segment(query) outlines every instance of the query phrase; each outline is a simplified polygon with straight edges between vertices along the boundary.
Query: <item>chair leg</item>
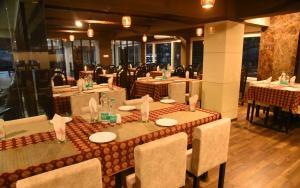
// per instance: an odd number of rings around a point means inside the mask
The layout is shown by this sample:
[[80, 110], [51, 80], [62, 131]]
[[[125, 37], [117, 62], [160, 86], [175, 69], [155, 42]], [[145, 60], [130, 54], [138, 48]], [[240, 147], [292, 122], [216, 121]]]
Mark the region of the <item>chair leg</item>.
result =
[[270, 108], [268, 107], [266, 107], [266, 111], [264, 123], [265, 127], [267, 125], [269, 117], [269, 112]]
[[219, 174], [218, 188], [223, 188], [224, 186], [225, 172], [226, 166], [226, 162], [220, 165]]
[[200, 178], [195, 176], [193, 178], [193, 188], [199, 188], [199, 182]]
[[256, 110], [255, 117], [259, 117], [260, 107], [258, 104], [256, 107]]
[[250, 123], [254, 122], [253, 121], [253, 118], [255, 106], [255, 101], [253, 101], [252, 106], [250, 118]]
[[246, 120], [250, 121], [249, 120], [250, 113], [251, 105], [249, 102], [247, 108], [247, 113]]

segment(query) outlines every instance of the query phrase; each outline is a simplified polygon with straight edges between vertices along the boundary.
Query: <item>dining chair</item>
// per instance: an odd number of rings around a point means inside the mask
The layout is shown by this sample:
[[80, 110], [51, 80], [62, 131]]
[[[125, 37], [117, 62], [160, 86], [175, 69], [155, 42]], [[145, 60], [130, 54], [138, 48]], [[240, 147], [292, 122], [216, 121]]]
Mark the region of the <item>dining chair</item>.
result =
[[180, 65], [176, 67], [173, 75], [176, 76], [183, 77], [184, 79], [185, 75], [185, 70], [183, 66], [184, 65]]
[[141, 145], [137, 146], [134, 150], [135, 169], [135, 173], [127, 176], [126, 179], [127, 188], [139, 187], [146, 188], [169, 188], [182, 187], [185, 185], [186, 165], [186, 156], [185, 154], [187, 146], [187, 133], [179, 133], [163, 138]]
[[134, 79], [137, 80], [137, 78], [142, 77], [146, 77], [147, 72], [147, 68], [146, 65], [142, 65], [138, 67], [137, 67], [134, 73]]
[[86, 161], [75, 164], [50, 171], [37, 175], [23, 179], [19, 180], [16, 184], [16, 188], [74, 188], [102, 188], [102, 179], [101, 164], [99, 159], [95, 158]]
[[56, 86], [61, 86], [66, 84], [66, 80], [65, 76], [62, 71], [55, 71], [53, 76], [51, 77], [51, 81], [53, 84], [51, 85]]
[[199, 179], [201, 175], [205, 173], [209, 170], [214, 168], [220, 165], [219, 172], [219, 177], [218, 188], [223, 188], [224, 182], [226, 164], [228, 156], [228, 151], [230, 132], [231, 121], [228, 117], [223, 119], [219, 120], [199, 126], [195, 128], [193, 134], [192, 149], [187, 151], [187, 173], [193, 177], [193, 188], [199, 188]]
[[186, 90], [186, 82], [176, 82], [178, 83], [174, 82], [176, 83], [170, 83], [168, 86], [168, 92], [169, 98], [173, 99], [177, 102], [180, 103], [184, 103], [186, 102], [186, 98], [185, 94]]
[[189, 100], [189, 97], [196, 95], [200, 96], [199, 97], [199, 101], [201, 100], [202, 90], [202, 80], [191, 80], [193, 81], [189, 81], [189, 93], [186, 94], [186, 102], [190, 101]]
[[47, 116], [45, 115], [38, 115], [40, 116], [36, 116], [24, 118], [12, 120], [8, 121], [5, 121], [5, 126], [12, 126], [31, 123], [42, 121], [46, 121], [47, 120]]
[[186, 67], [185, 72], [188, 71], [189, 71], [189, 78], [193, 79], [192, 78], [194, 77], [193, 73], [194, 75], [194, 71], [192, 70], [194, 70], [192, 65], [190, 65]]
[[99, 103], [99, 93], [82, 93], [84, 94], [72, 95], [71, 98], [71, 107], [72, 115], [81, 115], [79, 114], [84, 113], [80, 110], [84, 107], [88, 106], [89, 102], [90, 99], [93, 98]]

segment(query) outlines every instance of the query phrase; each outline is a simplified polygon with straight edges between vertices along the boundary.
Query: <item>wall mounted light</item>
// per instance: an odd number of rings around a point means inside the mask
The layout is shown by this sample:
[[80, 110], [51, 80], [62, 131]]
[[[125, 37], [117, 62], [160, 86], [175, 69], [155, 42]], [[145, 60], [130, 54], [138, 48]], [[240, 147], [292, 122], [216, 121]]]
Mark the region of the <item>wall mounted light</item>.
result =
[[147, 42], [147, 35], [145, 33], [142, 37], [142, 40], [144, 43]]
[[122, 24], [124, 28], [130, 28], [131, 26], [131, 17], [129, 16], [123, 16], [122, 19]]
[[196, 35], [198, 36], [202, 36], [203, 34], [203, 28], [197, 28], [196, 31]]
[[72, 34], [69, 35], [69, 39], [72, 43], [75, 39], [75, 36]]

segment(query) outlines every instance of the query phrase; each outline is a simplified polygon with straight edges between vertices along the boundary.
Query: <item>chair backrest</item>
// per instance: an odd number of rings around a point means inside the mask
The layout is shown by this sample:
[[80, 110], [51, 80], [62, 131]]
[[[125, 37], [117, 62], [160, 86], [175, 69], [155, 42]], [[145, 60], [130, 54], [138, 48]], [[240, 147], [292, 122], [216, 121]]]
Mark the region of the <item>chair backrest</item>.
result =
[[66, 79], [64, 74], [62, 73], [64, 72], [59, 71], [55, 71], [53, 76], [51, 78], [51, 82], [53, 81], [54, 86], [61, 86], [66, 84]]
[[71, 107], [72, 115], [80, 115], [81, 113], [81, 108], [85, 106], [88, 106], [89, 102], [89, 100], [93, 97], [98, 103], [99, 105], [99, 93], [90, 93], [88, 94], [84, 94], [72, 95], [71, 98]]
[[181, 103], [185, 103], [186, 101], [185, 97], [186, 87], [186, 82], [176, 82], [178, 83], [174, 82], [176, 83], [170, 83], [168, 86], [168, 92], [169, 98], [174, 99], [176, 102]]
[[111, 65], [107, 68], [109, 69], [107, 70], [109, 74], [116, 73], [117, 71], [117, 67], [115, 65]]
[[24, 124], [36, 122], [42, 121], [46, 121], [47, 120], [47, 116], [45, 115], [38, 115], [40, 116], [36, 116], [25, 118], [17, 119], [15, 120], [5, 121], [5, 126], [12, 126]]
[[195, 128], [194, 127], [192, 149], [193, 147], [192, 160], [192, 164], [191, 169], [194, 175], [200, 176], [200, 175], [209, 170], [227, 161], [228, 151], [230, 132], [231, 121], [228, 117], [220, 120], [214, 121], [210, 123], [205, 124]]
[[199, 97], [199, 99], [201, 99], [202, 89], [202, 80], [193, 80], [189, 82], [189, 96], [193, 96], [197, 94]]
[[40, 187], [47, 188], [80, 188], [84, 187], [91, 188], [102, 188], [102, 179], [101, 164], [98, 159], [94, 158], [83, 162], [65, 167], [50, 171], [37, 175], [17, 181], [16, 186], [18, 188], [42, 188]]
[[185, 185], [186, 163], [187, 133], [179, 133], [174, 135], [163, 138], [138, 146], [134, 150], [135, 168], [135, 172], [137, 179], [137, 183], [138, 187], [146, 188], [165, 187], [181, 187]]
[[134, 78], [135, 80], [140, 77], [145, 77], [147, 73], [147, 67], [144, 65], [140, 65], [142, 66], [137, 67], [135, 72], [134, 73]]
[[178, 65], [180, 66], [177, 66], [174, 72], [174, 76], [185, 77], [185, 70], [183, 66], [182, 65]]
[[99, 76], [98, 75], [103, 73], [103, 67], [100, 65], [96, 65], [96, 66], [93, 72], [93, 80], [96, 81], [97, 81], [98, 84], [98, 80]]
[[118, 86], [128, 89], [130, 88], [130, 76], [131, 78], [130, 71], [126, 68], [122, 68], [117, 74], [116, 78], [116, 82]]

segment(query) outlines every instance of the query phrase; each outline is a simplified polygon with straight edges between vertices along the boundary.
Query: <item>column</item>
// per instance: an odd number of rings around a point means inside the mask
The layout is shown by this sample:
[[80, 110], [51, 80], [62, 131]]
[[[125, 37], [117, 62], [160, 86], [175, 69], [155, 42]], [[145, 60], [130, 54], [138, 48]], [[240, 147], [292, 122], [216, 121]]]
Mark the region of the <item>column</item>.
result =
[[112, 65], [112, 49], [111, 40], [109, 39], [105, 39], [101, 38], [99, 43], [100, 51], [100, 64], [103, 66], [107, 66]]
[[231, 21], [222, 21], [213, 23], [205, 24], [204, 41], [203, 79], [202, 92], [202, 108], [214, 110], [221, 113], [223, 117], [228, 117], [232, 119], [237, 118], [239, 91], [243, 46], [244, 24]]
[[146, 64], [146, 43], [145, 42], [141, 42], [141, 64]]

